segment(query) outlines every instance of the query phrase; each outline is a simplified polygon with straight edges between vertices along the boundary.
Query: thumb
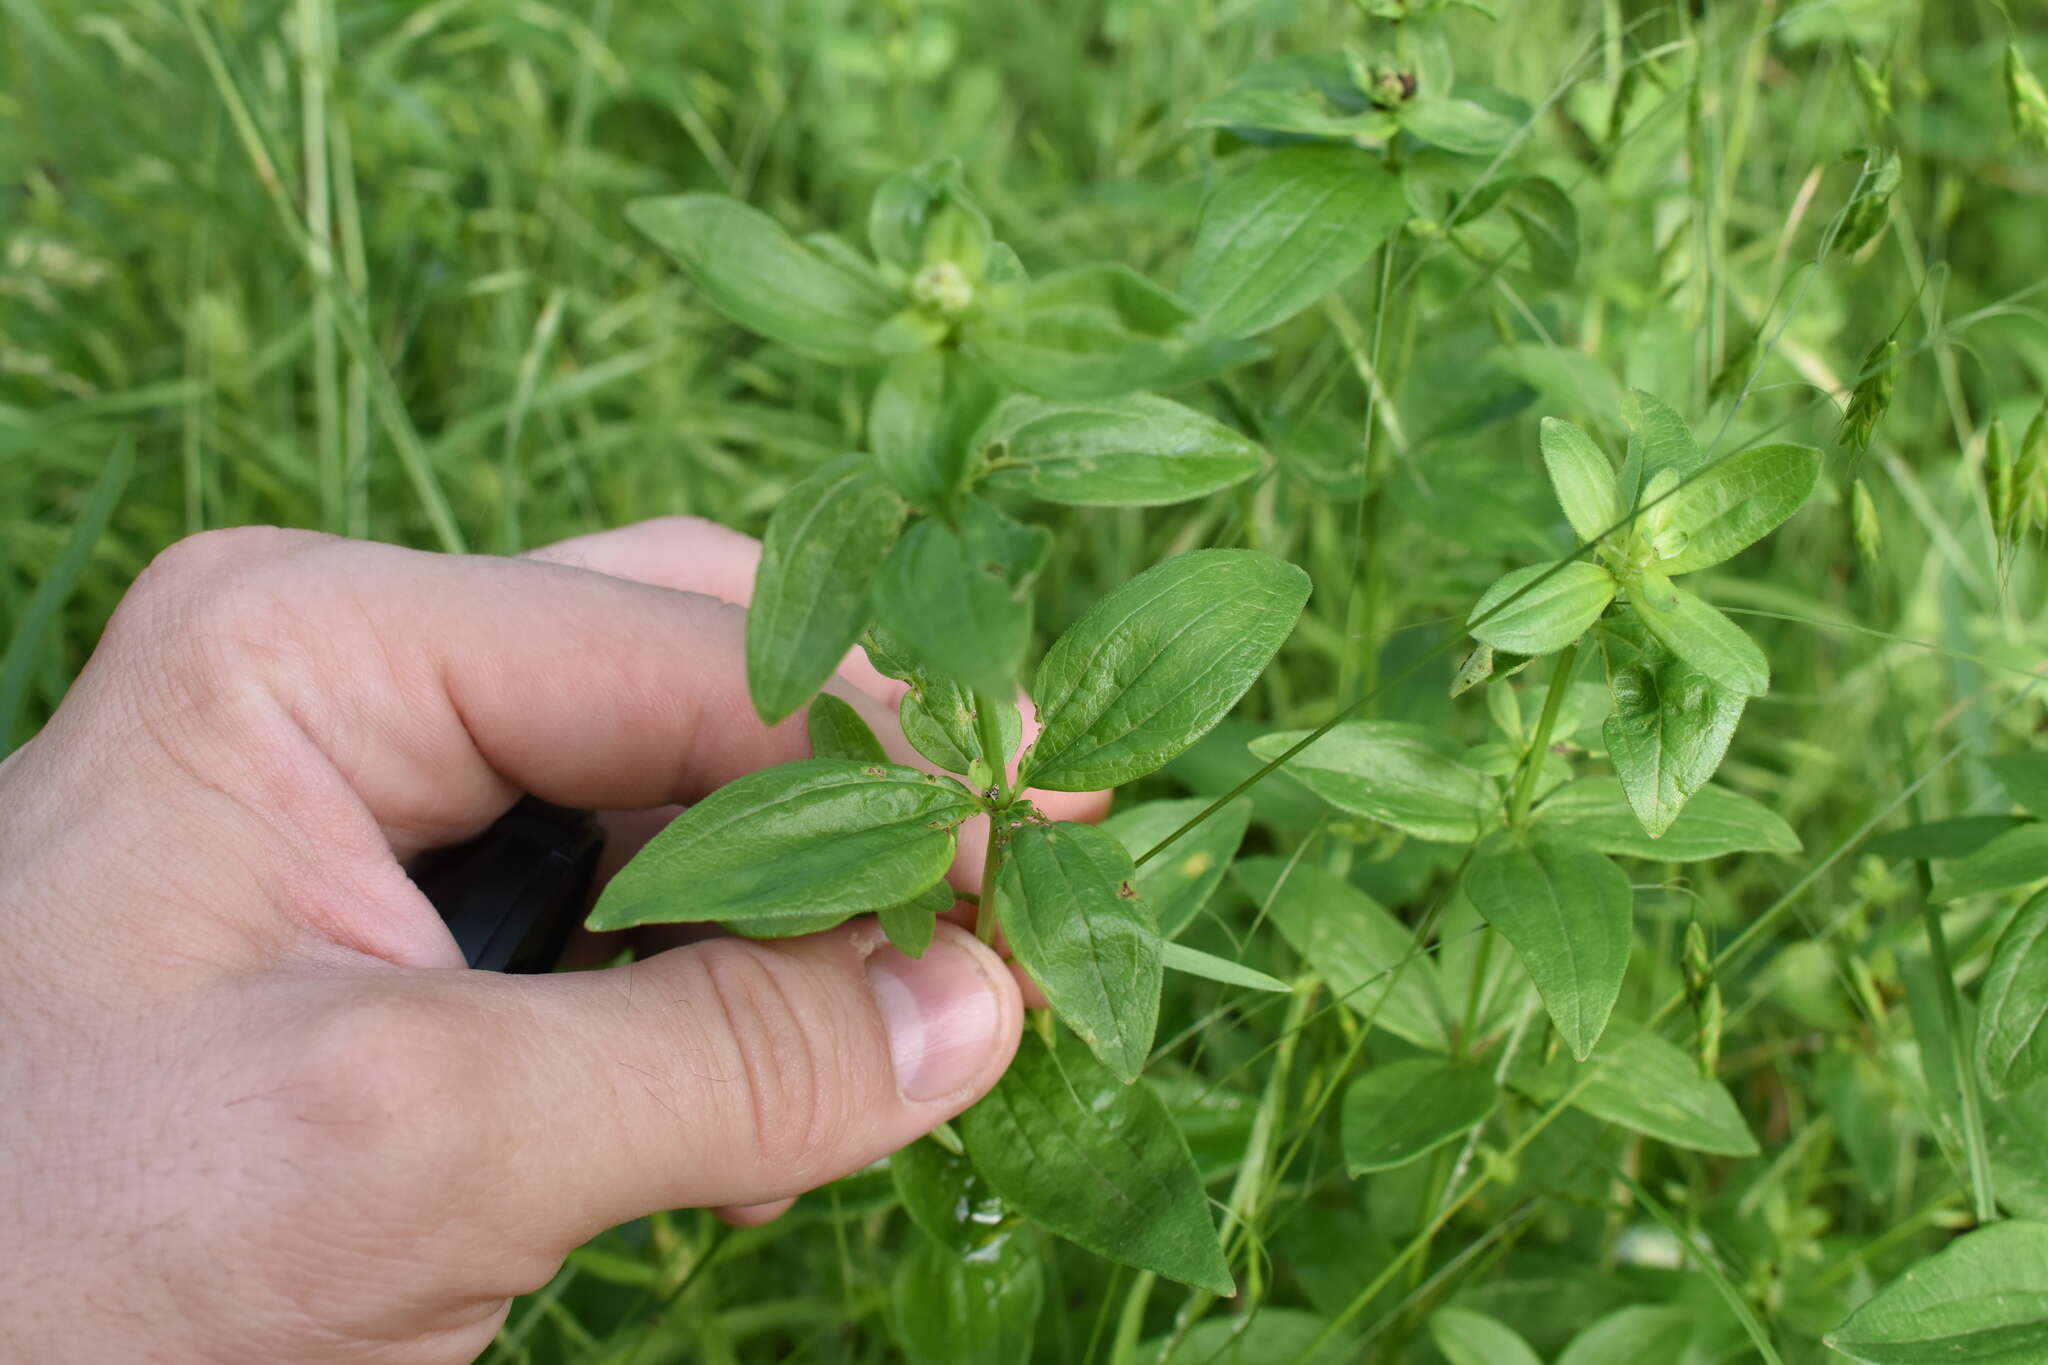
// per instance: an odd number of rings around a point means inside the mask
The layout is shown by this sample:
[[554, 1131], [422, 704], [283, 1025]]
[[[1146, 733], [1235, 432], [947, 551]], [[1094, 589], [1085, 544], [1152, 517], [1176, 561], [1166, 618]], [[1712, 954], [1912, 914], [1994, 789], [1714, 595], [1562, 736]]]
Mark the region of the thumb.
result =
[[568, 1248], [602, 1229], [658, 1209], [759, 1204], [786, 1197], [861, 1169], [963, 1111], [995, 1084], [1016, 1050], [1023, 1010], [1015, 979], [997, 956], [968, 933], [943, 921], [921, 960], [892, 948], [872, 918], [817, 935], [780, 941], [711, 940], [610, 970], [492, 982], [525, 998], [491, 1022], [515, 1032], [493, 1051], [506, 1067], [483, 1092], [496, 1097], [476, 1119], [489, 1125], [520, 1207], [501, 1210], [520, 1227], [553, 1229]]

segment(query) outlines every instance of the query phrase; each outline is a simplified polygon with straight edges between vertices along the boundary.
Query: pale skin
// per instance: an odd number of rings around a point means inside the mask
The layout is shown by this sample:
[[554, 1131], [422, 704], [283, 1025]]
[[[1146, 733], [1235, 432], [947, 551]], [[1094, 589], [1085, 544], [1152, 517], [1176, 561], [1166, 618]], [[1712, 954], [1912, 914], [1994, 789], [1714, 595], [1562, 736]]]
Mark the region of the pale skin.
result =
[[[174, 546], [135, 583], [67, 699], [45, 730], [0, 766], [0, 1358], [28, 1360], [462, 1362], [485, 1348], [514, 1296], [545, 1284], [569, 1250], [606, 1227], [660, 1208], [713, 1207], [735, 1222], [773, 1218], [794, 1195], [867, 1165], [962, 1111], [996, 1083], [1018, 1044], [1025, 1002], [1013, 970], [965, 929], [946, 923], [921, 962], [891, 950], [870, 919], [796, 941], [699, 940], [617, 968], [521, 978], [471, 971], [403, 868], [409, 856], [482, 830], [522, 791], [610, 813], [613, 864], [684, 804], [753, 769], [809, 755], [801, 719], [766, 728], [746, 697], [742, 634], [758, 546], [711, 524], [673, 518], [565, 542], [521, 559], [455, 558], [266, 528], [214, 533]], [[900, 689], [853, 655], [833, 684], [900, 758], [912, 759], [892, 718]], [[1107, 795], [1032, 794], [1054, 819], [1098, 818]], [[954, 883], [974, 885], [984, 834], [965, 829]]]

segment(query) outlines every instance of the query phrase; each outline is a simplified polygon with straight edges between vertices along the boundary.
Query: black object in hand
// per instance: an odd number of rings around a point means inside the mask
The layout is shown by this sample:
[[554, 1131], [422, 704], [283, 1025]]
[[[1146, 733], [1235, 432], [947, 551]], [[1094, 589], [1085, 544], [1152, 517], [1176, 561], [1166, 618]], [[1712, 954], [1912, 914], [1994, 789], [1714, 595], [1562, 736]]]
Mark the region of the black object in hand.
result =
[[603, 830], [590, 812], [556, 806], [527, 795], [477, 838], [423, 855], [411, 871], [413, 881], [442, 914], [471, 968], [514, 973], [543, 973], [553, 969], [585, 903], [603, 844]]

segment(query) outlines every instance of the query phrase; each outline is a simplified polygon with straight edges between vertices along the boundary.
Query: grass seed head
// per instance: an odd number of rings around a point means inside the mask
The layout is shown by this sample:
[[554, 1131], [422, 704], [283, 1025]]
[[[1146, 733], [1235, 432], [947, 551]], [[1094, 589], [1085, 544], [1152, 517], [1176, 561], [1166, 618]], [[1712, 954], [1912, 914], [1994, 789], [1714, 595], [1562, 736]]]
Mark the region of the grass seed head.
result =
[[2048, 151], [2048, 94], [2024, 61], [2016, 45], [2008, 42], [2005, 53], [2004, 78], [2010, 114], [2015, 131], [2021, 141]]
[[1861, 369], [1862, 377], [1854, 389], [1838, 433], [1839, 444], [1850, 452], [1860, 454], [1868, 450], [1876, 428], [1891, 404], [1896, 382], [1898, 346], [1895, 338], [1887, 337], [1867, 355]]
[[1864, 481], [1860, 478], [1855, 481], [1852, 493], [1852, 533], [1857, 552], [1866, 564], [1874, 566], [1879, 562], [1882, 548], [1882, 531], [1874, 501]]
[[2018, 535], [2023, 536], [2031, 531], [2048, 528], [2048, 399], [2043, 404], [2026, 428], [2013, 459], [2013, 492]]
[[1872, 64], [1859, 52], [1851, 52], [1851, 66], [1856, 86], [1873, 122], [1881, 127], [1889, 123], [1894, 115], [1888, 67], [1882, 70]]
[[1986, 440], [1985, 478], [1993, 525], [2000, 540], [2009, 543], [2017, 539], [2021, 529], [2018, 525], [2014, 451], [2003, 421], [1994, 418], [1987, 431]]
[[1834, 248], [1845, 256], [1855, 254], [1876, 237], [1889, 220], [1890, 202], [1901, 180], [1901, 162], [1896, 152], [1871, 150], [1863, 154], [1863, 165], [1851, 200], [1844, 210]]

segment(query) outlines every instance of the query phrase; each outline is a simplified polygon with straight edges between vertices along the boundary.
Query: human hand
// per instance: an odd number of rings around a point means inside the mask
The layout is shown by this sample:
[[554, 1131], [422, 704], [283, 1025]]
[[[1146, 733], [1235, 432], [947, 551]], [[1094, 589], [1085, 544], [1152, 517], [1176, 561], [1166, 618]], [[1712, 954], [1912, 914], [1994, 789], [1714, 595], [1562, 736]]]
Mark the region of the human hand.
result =
[[[1010, 971], [969, 933], [945, 924], [922, 961], [896, 953], [869, 919], [801, 940], [709, 939], [610, 970], [515, 978], [468, 971], [439, 917], [403, 873], [412, 854], [476, 834], [522, 793], [615, 812], [615, 840], [748, 771], [808, 754], [801, 720], [764, 728], [745, 693], [742, 610], [756, 547], [717, 526], [671, 519], [568, 542], [523, 560], [444, 557], [299, 533], [254, 529], [205, 535], [172, 548], [136, 583], [52, 723], [0, 766], [0, 1292], [0, 1356], [24, 1359], [464, 1361], [487, 1345], [512, 1297], [547, 1282], [568, 1250], [605, 1227], [662, 1207], [732, 1206], [740, 1219], [772, 1215], [793, 1194], [862, 1167], [964, 1109], [995, 1083], [1018, 1041], [1022, 1001]], [[855, 656], [834, 686], [908, 762], [891, 704], [900, 690]], [[1099, 815], [1103, 798], [1042, 794], [1057, 818]], [[981, 831], [968, 829], [955, 879], [980, 864]]]

